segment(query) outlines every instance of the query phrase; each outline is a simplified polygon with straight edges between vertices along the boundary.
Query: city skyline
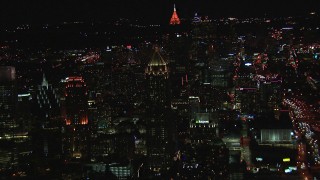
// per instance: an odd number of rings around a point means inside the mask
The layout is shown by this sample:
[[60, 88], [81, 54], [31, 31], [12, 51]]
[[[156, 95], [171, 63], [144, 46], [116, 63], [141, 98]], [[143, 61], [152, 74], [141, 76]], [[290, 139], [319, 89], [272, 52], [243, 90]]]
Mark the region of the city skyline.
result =
[[1, 2], [0, 51], [0, 179], [75, 179], [142, 180], [183, 179], [197, 180], [211, 179], [226, 180], [269, 179], [298, 179], [308, 180], [320, 178], [320, 15], [316, 1], [262, 1], [258, 4], [252, 0], [198, 1], [190, 0], [163, 1], [159, 0], [103, 1], [50, 1], [42, 2], [13, 0]]
[[139, 0], [133, 0], [129, 1], [125, 0], [111, 1], [86, 1], [82, 0], [78, 1], [36, 1], [32, 0], [28, 1], [22, 1], [14, 0], [8, 1], [0, 2], [2, 9], [0, 15], [1, 22], [5, 24], [28, 23], [45, 23], [67, 21], [108, 21], [108, 19], [119, 18], [141, 19], [148, 22], [165, 23], [170, 16], [173, 8], [173, 4], [176, 4], [179, 15], [183, 18], [187, 19], [191, 17], [196, 13], [213, 18], [228, 17], [263, 17], [292, 16], [299, 16], [307, 14], [311, 12], [319, 12], [320, 2], [313, 0], [303, 1], [299, 0], [287, 1], [277, 1], [275, 0], [258, 2], [251, 0], [238, 1], [234, 0], [229, 0], [213, 2], [208, 0], [197, 1], [191, 0], [184, 1], [180, 0], [172, 1], [153, 0], [155, 1]]

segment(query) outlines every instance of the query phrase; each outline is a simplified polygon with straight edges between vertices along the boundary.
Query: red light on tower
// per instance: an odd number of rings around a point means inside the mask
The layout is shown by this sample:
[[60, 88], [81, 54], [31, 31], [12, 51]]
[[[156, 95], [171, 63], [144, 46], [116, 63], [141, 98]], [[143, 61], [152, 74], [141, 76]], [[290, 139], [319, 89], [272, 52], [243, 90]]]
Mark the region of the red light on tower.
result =
[[70, 125], [71, 124], [71, 120], [67, 119], [64, 121], [66, 121], [66, 125]]
[[180, 24], [180, 20], [178, 16], [176, 11], [175, 4], [174, 5], [174, 10], [172, 16], [170, 20], [170, 25], [176, 25]]
[[87, 125], [88, 123], [88, 117], [85, 115], [84, 115], [81, 120], [81, 124], [83, 125]]

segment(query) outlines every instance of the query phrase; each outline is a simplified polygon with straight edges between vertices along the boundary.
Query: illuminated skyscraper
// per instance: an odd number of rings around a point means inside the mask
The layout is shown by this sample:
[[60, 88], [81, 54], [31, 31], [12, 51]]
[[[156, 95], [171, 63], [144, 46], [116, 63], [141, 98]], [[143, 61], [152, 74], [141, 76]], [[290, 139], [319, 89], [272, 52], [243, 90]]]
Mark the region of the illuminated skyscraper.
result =
[[69, 77], [66, 79], [65, 94], [65, 105], [64, 109], [65, 125], [65, 130], [64, 134], [65, 134], [63, 141], [64, 141], [64, 145], [63, 149], [65, 154], [75, 158], [80, 158], [86, 156], [88, 149], [87, 145], [88, 143], [89, 128], [88, 123], [88, 117], [87, 113], [88, 109], [87, 96], [87, 88], [83, 78], [81, 77]]
[[190, 121], [190, 130], [189, 128], [190, 134], [191, 142], [196, 144], [198, 143], [202, 143], [208, 141], [212, 141], [217, 137], [218, 133], [218, 123], [214, 121], [210, 114], [211, 113], [196, 113], [195, 118]]
[[169, 71], [167, 63], [162, 57], [159, 52], [159, 48], [156, 48], [151, 60], [148, 64], [147, 68], [145, 70], [147, 85], [148, 99], [151, 105], [165, 106], [167, 103], [167, 91], [168, 83]]
[[170, 159], [170, 145], [172, 148], [172, 144], [170, 144], [171, 135], [170, 130], [169, 128], [170, 124], [168, 116], [166, 116], [164, 112], [159, 111], [152, 114], [153, 117], [147, 120], [147, 151], [148, 165], [147, 165], [152, 171], [157, 172], [158, 172], [163, 168], [167, 166]]
[[[17, 94], [15, 82], [15, 68], [10, 66], [0, 66], [0, 138], [1, 142], [0, 151], [0, 167], [8, 166], [9, 162], [16, 163], [17, 157], [16, 158], [17, 153], [16, 146], [14, 142], [15, 140], [15, 136], [17, 128], [17, 124], [15, 118], [16, 106], [17, 98]], [[10, 146], [7, 145], [8, 141], [10, 144]], [[2, 144], [3, 141], [6, 144]]]
[[0, 69], [0, 137], [4, 138], [6, 137], [10, 137], [14, 134], [13, 131], [16, 126], [15, 119], [14, 120], [15, 109], [17, 99], [17, 95], [15, 83], [15, 68], [10, 66], [1, 66]]
[[159, 52], [159, 48], [155, 48], [155, 51], [145, 71], [146, 76], [148, 105], [147, 118], [147, 147], [148, 167], [153, 171], [157, 173], [168, 164], [168, 162], [170, 155], [170, 143], [172, 132], [171, 128], [175, 126], [169, 124], [174, 121], [170, 120], [168, 107], [169, 99], [168, 92], [168, 83], [169, 73], [168, 66], [167, 62], [163, 59]]
[[[43, 74], [43, 78], [41, 83], [38, 87], [35, 93], [33, 100], [35, 104], [34, 111], [35, 120], [32, 140], [33, 143], [32, 148], [33, 153], [37, 154], [43, 157], [54, 157], [61, 154], [61, 128], [62, 122], [60, 100], [60, 96], [59, 89], [55, 87], [47, 81], [45, 74]], [[30, 114], [30, 110], [28, 108], [24, 108], [26, 112], [25, 114]], [[25, 106], [22, 106], [21, 109]]]
[[175, 4], [174, 6], [174, 10], [172, 16], [170, 20], [170, 25], [176, 25], [180, 24], [180, 20], [177, 14]]

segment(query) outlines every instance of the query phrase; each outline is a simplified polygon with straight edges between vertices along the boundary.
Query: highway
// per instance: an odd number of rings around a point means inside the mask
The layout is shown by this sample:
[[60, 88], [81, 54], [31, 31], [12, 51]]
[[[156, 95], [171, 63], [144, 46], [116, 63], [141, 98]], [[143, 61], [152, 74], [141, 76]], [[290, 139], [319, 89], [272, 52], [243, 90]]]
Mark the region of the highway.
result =
[[[291, 98], [289, 99], [284, 99], [283, 101], [284, 105], [288, 106], [290, 118], [292, 119], [293, 125], [293, 129], [295, 133], [295, 136], [298, 143], [298, 149], [297, 166], [302, 176], [306, 179], [312, 179], [311, 173], [309, 169], [319, 167], [320, 163], [320, 159], [318, 151], [319, 149], [317, 145], [318, 139], [319, 137], [315, 135], [315, 131], [320, 125], [318, 121], [317, 117], [320, 117], [319, 114], [315, 113], [310, 106], [309, 106], [303, 101], [297, 98]], [[313, 162], [308, 162], [309, 158], [313, 159]], [[307, 146], [311, 147], [309, 151], [307, 150]]]

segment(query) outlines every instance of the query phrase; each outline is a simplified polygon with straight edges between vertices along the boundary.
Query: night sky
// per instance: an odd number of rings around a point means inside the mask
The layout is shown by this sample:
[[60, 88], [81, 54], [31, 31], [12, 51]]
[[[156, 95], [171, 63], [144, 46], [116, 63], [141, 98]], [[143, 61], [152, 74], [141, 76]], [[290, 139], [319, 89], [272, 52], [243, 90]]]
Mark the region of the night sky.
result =
[[111, 17], [115, 18], [119, 17], [140, 18], [157, 23], [167, 22], [172, 12], [173, 4], [176, 3], [179, 16], [187, 18], [191, 17], [196, 11], [201, 15], [208, 15], [212, 17], [221, 17], [226, 16], [243, 17], [264, 16], [262, 15], [275, 16], [301, 15], [313, 11], [319, 12], [320, 8], [320, 0], [174, 0], [113, 0], [115, 1], [107, 0], [36, 0], [0, 0], [0, 17], [1, 23], [16, 23], [25, 22], [32, 23], [62, 21], [69, 21], [82, 20], [80, 21], [100, 20], [104, 21]]

